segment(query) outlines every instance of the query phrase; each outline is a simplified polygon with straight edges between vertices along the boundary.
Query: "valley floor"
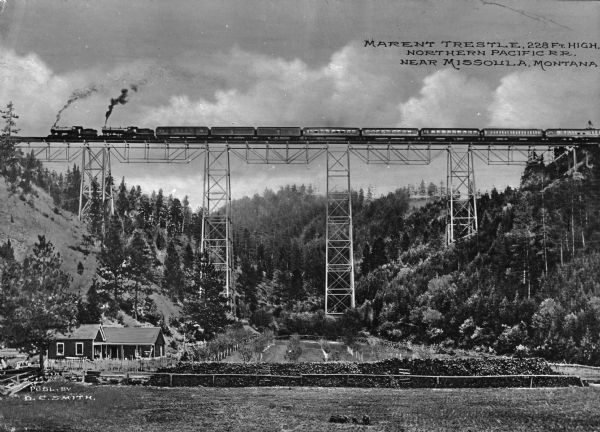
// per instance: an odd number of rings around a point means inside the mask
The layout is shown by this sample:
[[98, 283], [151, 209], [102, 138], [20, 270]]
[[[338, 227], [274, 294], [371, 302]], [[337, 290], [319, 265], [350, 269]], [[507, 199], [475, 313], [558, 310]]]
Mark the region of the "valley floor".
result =
[[[542, 431], [563, 430], [600, 431], [600, 388], [492, 389], [390, 389], [322, 388], [170, 388], [95, 386], [54, 382], [35, 392], [20, 394], [18, 398], [5, 398], [0, 401], [0, 431], [97, 431], [293, 431], [363, 430], [368, 431]], [[328, 423], [330, 416], [335, 414], [356, 417], [360, 421], [365, 413], [370, 417], [371, 426]]]

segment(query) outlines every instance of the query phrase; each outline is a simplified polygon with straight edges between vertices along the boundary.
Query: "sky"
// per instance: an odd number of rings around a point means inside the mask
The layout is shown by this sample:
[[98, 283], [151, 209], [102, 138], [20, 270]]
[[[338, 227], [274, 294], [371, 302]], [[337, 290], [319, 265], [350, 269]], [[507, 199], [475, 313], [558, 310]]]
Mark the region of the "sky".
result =
[[[127, 104], [114, 106], [108, 126], [206, 125], [396, 127], [585, 127], [589, 119], [600, 127], [600, 69], [588, 63], [600, 64], [600, 49], [572, 48], [563, 57], [545, 52], [540, 57], [492, 55], [489, 46], [482, 55], [452, 56], [455, 60], [526, 61], [526, 65], [471, 65], [443, 64], [444, 55], [408, 56], [407, 50], [387, 43], [367, 47], [364, 42], [434, 42], [432, 49], [444, 49], [442, 41], [459, 42], [457, 49], [469, 49], [467, 42], [515, 43], [523, 50], [553, 43], [557, 46], [575, 42], [600, 43], [600, 1], [506, 0], [213, 0], [0, 0], [0, 107], [12, 100], [18, 115], [21, 136], [46, 136], [71, 95], [85, 95], [63, 110], [58, 124], [102, 128], [110, 99], [118, 97], [123, 87], [130, 90]], [[160, 188], [177, 196], [189, 195], [191, 203], [198, 206], [202, 200], [202, 160], [187, 165], [112, 165], [113, 175], [148, 191]], [[324, 159], [305, 167], [249, 165], [233, 160], [231, 185], [234, 198], [293, 183], [310, 184], [323, 193], [325, 188]], [[352, 160], [352, 184], [355, 188], [371, 186], [379, 195], [411, 183], [445, 181], [445, 157], [440, 155], [430, 166], [367, 166]], [[519, 167], [489, 167], [478, 163], [475, 176], [479, 190], [518, 184]], [[588, 62], [584, 65], [535, 66], [533, 60]], [[435, 64], [400, 64], [407, 58], [436, 60]]]

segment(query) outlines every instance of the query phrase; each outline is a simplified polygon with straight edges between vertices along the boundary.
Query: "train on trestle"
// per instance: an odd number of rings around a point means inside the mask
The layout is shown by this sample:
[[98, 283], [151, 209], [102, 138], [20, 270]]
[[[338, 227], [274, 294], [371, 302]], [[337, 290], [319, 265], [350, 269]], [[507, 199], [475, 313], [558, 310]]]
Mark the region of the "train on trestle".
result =
[[375, 128], [321, 127], [227, 127], [185, 126], [161, 126], [154, 129], [133, 127], [103, 127], [100, 135], [97, 130], [80, 126], [71, 127], [53, 127], [48, 139], [66, 141], [98, 140], [115, 141], [220, 141], [224, 140], [239, 141], [283, 140], [288, 141], [314, 141], [323, 140], [332, 141], [339, 140], [350, 141], [354, 140], [373, 141], [436, 141], [467, 142], [480, 141], [503, 142], [528, 141], [573, 141], [580, 142], [600, 140], [600, 129], [591, 128], [579, 129], [575, 128], [549, 129], [486, 128], [482, 129], [467, 128]]

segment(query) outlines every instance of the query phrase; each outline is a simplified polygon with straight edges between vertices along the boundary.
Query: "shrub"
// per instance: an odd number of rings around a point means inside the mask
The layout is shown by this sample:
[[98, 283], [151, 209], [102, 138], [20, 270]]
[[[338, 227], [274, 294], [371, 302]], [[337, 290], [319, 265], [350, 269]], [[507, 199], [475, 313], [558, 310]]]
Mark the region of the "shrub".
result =
[[251, 315], [250, 319], [250, 323], [259, 329], [263, 329], [267, 328], [272, 324], [273, 320], [273, 315], [268, 309], [262, 308], [257, 310]]
[[287, 351], [286, 349], [285, 359], [295, 362], [298, 360], [302, 353], [302, 348], [300, 343], [300, 339], [298, 334], [293, 334], [290, 338], [287, 345]]
[[238, 350], [242, 359], [245, 363], [249, 362], [252, 358], [254, 353], [252, 345], [249, 343], [244, 343]]
[[321, 339], [319, 342], [321, 349], [327, 354], [329, 354], [331, 351], [331, 346], [327, 340], [325, 339]]

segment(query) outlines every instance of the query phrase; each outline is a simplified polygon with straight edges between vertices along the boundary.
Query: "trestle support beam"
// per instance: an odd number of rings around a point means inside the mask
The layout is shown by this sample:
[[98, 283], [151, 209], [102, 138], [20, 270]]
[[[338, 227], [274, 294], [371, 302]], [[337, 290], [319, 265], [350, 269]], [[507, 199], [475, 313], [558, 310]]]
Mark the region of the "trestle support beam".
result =
[[332, 145], [327, 148], [327, 178], [326, 263], [325, 312], [329, 315], [338, 315], [355, 306], [354, 266], [353, 247], [353, 231], [350, 180], [350, 153], [348, 148], [344, 146], [340, 148]]
[[114, 214], [113, 185], [108, 182], [111, 177], [110, 154], [109, 149], [105, 148], [94, 149], [85, 146], [81, 151], [81, 177], [78, 219], [84, 221], [88, 219], [93, 193], [93, 183], [96, 182], [99, 196], [103, 210], [103, 216]]
[[201, 254], [206, 254], [215, 269], [223, 274], [225, 283], [224, 292], [233, 311], [235, 303], [234, 294], [234, 272], [233, 249], [231, 222], [231, 197], [229, 148], [221, 146], [216, 147], [207, 146], [205, 156], [203, 195]]
[[473, 152], [471, 147], [463, 149], [448, 146], [447, 152], [447, 206], [448, 210], [447, 215], [447, 244], [453, 243], [457, 240], [474, 235], [478, 229], [475, 181], [473, 158]]

